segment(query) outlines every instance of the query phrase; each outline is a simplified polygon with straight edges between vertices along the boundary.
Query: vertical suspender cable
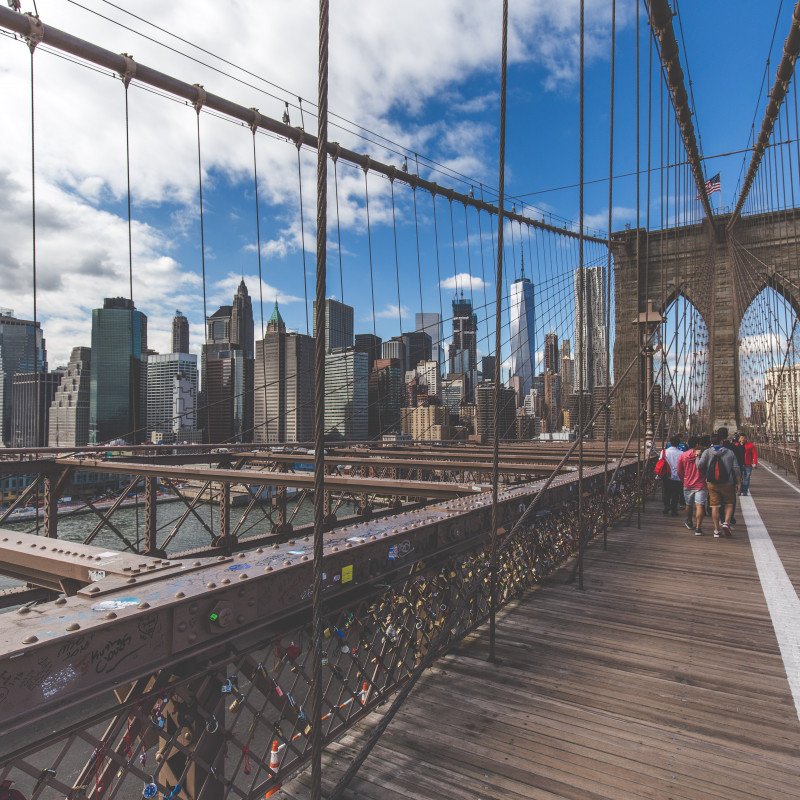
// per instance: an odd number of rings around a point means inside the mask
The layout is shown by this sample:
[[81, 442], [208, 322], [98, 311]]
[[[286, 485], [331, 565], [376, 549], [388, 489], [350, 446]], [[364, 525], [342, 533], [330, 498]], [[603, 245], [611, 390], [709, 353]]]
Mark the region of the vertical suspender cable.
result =
[[[34, 445], [39, 447], [39, 423], [41, 383], [37, 329], [37, 262], [36, 239], [36, 195], [35, 172], [35, 101], [34, 78], [34, 51], [38, 42], [34, 38], [28, 41], [30, 52], [31, 143], [32, 228], [32, 278], [33, 300], [33, 343], [36, 384], [36, 408], [34, 416]], [[39, 533], [39, 491], [37, 482], [36, 517], [36, 532]]]
[[506, 116], [507, 47], [508, 29], [508, 0], [503, 0], [502, 21], [500, 125], [499, 160], [498, 233], [496, 295], [495, 324], [494, 412], [491, 531], [490, 566], [490, 612], [489, 661], [495, 661], [497, 570], [498, 501], [499, 465], [499, 430], [500, 416], [499, 411], [501, 356], [501, 324], [503, 237], [504, 231], [503, 216], [505, 154]]
[[[263, 290], [260, 233], [260, 220], [257, 169], [256, 139], [257, 125], [252, 125], [253, 148], [254, 182], [256, 221], [257, 243], [257, 261], [258, 265], [260, 313], [262, 344], [263, 381], [264, 409], [264, 425], [267, 425], [268, 404], [267, 395], [267, 371], [266, 348], [264, 340], [265, 334], [263, 302]], [[269, 440], [268, 428], [262, 431], [264, 443]], [[254, 423], [253, 442], [257, 441]]]
[[603, 539], [603, 550], [607, 545], [608, 513], [608, 472], [610, 421], [610, 401], [609, 397], [611, 381], [610, 344], [611, 271], [612, 267], [611, 239], [612, 225], [613, 181], [614, 131], [614, 108], [615, 68], [616, 0], [612, 0], [611, 56], [610, 89], [610, 129], [609, 162], [608, 221], [608, 243], [606, 289], [606, 355], [606, 393], [604, 456], [604, 481], [605, 493]]
[[324, 411], [325, 389], [325, 332], [327, 191], [328, 59], [329, 21], [329, 0], [319, 0], [319, 48], [317, 186], [316, 287], [316, 301], [315, 318], [317, 334], [315, 342], [315, 361], [314, 496], [314, 525], [312, 613], [313, 654], [311, 719], [312, 723], [312, 765], [311, 798], [317, 800], [321, 799], [321, 763], [322, 749], [321, 714], [323, 690], [322, 681], [322, 607], [323, 529], [325, 513], [324, 492]]
[[[636, 99], [635, 103], [636, 133], [636, 229], [637, 309], [637, 316], [639, 311], [641, 283], [640, 272], [640, 245], [641, 241], [640, 224], [640, 87], [640, 32], [639, 5], [637, 1], [635, 17], [635, 33], [636, 39], [635, 52], [636, 74], [635, 83]], [[638, 373], [638, 387], [637, 394], [639, 407], [637, 411], [637, 447], [638, 451], [637, 460], [637, 527], [641, 529], [642, 489], [642, 443], [641, 438], [642, 406], [644, 399], [644, 369], [640, 355]], [[637, 320], [637, 333], [639, 337], [639, 346], [641, 346], [641, 330]]]
[[302, 181], [301, 160], [300, 151], [302, 143], [302, 138], [297, 143], [297, 160], [298, 170], [299, 202], [301, 229], [301, 245], [302, 251], [303, 273], [305, 312], [307, 335], [311, 335], [311, 331], [309, 328], [308, 303], [307, 273], [304, 228], [304, 209], [303, 202]]
[[[584, 377], [588, 377], [588, 356], [585, 350], [586, 344], [584, 332], [585, 300], [584, 239], [584, 103], [585, 80], [584, 57], [585, 31], [584, 16], [585, 0], [580, 1], [580, 62], [579, 69], [580, 77], [579, 100], [579, 272], [579, 294], [578, 315], [581, 362], [580, 367], [577, 416], [578, 420], [578, 528], [579, 546], [578, 569], [578, 589], [583, 589], [584, 558], [586, 531], [584, 518], [583, 487], [584, 452], [583, 443], [583, 431]], [[584, 376], [584, 364], [587, 368]]]

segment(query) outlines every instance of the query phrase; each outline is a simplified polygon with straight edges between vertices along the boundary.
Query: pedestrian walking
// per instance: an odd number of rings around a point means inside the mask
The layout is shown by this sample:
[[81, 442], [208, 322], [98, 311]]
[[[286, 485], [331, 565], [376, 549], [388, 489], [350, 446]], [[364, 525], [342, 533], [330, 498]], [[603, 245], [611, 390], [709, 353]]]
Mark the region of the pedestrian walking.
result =
[[678, 476], [678, 460], [681, 454], [679, 449], [680, 439], [677, 435], [669, 439], [669, 445], [663, 452], [663, 456], [669, 468], [669, 475], [663, 475], [663, 493], [664, 515], [678, 516], [679, 499], [683, 488], [682, 480]]
[[731, 450], [723, 446], [723, 437], [719, 431], [710, 437], [712, 446], [701, 455], [697, 462], [698, 469], [705, 475], [714, 526], [714, 537], [719, 538], [732, 535], [731, 526], [736, 494], [741, 484], [741, 471], [735, 456]]
[[751, 476], [753, 469], [757, 468], [758, 462], [757, 450], [754, 444], [748, 440], [746, 435], [740, 434], [739, 441], [743, 449], [743, 464], [740, 464], [742, 472], [742, 480], [739, 494], [745, 496], [749, 495], [749, 489]]
[[682, 481], [684, 498], [686, 506], [686, 517], [683, 525], [697, 536], [703, 535], [702, 524], [707, 496], [706, 482], [704, 477], [697, 467], [697, 460], [702, 453], [698, 436], [691, 436], [689, 440], [687, 450], [681, 454], [678, 460], [677, 472], [678, 476]]

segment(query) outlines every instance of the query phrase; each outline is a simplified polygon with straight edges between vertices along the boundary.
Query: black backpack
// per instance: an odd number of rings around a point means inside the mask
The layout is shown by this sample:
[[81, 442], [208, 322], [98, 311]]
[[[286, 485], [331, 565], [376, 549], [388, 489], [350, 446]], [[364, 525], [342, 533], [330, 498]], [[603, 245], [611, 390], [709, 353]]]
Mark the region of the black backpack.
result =
[[715, 484], [727, 484], [731, 482], [732, 476], [730, 470], [723, 460], [725, 449], [714, 452], [710, 458], [706, 474], [706, 479], [708, 483]]

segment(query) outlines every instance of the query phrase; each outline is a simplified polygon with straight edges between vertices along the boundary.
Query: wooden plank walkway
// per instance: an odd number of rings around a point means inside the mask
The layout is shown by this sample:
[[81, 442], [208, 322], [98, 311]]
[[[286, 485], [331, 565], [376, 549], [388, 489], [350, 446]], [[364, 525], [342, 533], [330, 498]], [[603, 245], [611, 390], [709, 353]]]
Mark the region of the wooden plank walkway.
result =
[[[498, 665], [487, 664], [486, 631], [481, 631], [438, 663], [420, 682], [352, 783], [346, 797], [363, 799], [410, 798], [417, 800], [560, 798], [580, 799], [731, 800], [794, 798], [800, 797], [800, 724], [743, 523], [739, 522], [732, 539], [694, 536], [679, 519], [663, 518], [658, 497], [648, 503], [640, 531], [634, 524], [611, 531], [608, 551], [592, 545], [587, 555], [585, 592], [568, 582], [570, 567], [551, 577], [546, 585], [504, 611], [498, 625]], [[798, 548], [800, 496], [765, 470], [758, 469], [750, 491], [769, 531], [776, 530], [776, 546], [797, 589], [800, 567]], [[323, 763], [323, 796], [327, 796], [369, 731], [365, 728], [351, 732], [326, 752]], [[308, 770], [273, 797], [308, 798]]]

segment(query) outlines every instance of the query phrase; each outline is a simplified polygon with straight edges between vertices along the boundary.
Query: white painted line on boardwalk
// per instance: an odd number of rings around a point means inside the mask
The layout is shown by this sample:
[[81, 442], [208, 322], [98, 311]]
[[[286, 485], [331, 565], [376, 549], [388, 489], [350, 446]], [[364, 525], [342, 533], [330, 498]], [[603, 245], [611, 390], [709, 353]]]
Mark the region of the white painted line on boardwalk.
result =
[[796, 492], [800, 493], [800, 489], [781, 476], [762, 462], [761, 466], [762, 466], [768, 471]]
[[795, 591], [753, 500], [751, 496], [742, 496], [739, 500], [763, 591], [776, 635], [797, 713], [800, 720], [800, 599]]

